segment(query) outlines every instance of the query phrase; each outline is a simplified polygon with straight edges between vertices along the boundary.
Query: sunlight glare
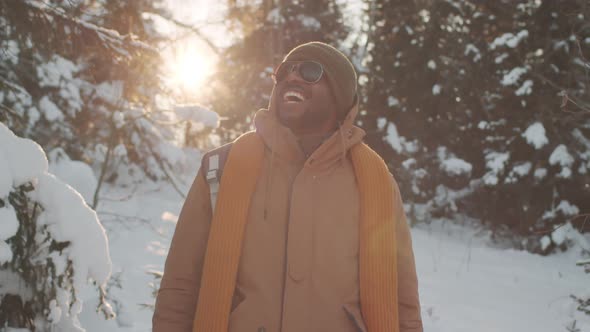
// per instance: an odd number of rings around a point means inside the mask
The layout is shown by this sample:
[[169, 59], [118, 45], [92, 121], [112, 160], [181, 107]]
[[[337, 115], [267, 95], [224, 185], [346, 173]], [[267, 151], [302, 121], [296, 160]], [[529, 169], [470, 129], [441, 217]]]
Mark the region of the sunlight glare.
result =
[[171, 58], [169, 61], [171, 85], [187, 93], [196, 93], [205, 83], [214, 72], [215, 64], [212, 56], [208, 55], [205, 50], [200, 49], [192, 44], [185, 44], [175, 49]]

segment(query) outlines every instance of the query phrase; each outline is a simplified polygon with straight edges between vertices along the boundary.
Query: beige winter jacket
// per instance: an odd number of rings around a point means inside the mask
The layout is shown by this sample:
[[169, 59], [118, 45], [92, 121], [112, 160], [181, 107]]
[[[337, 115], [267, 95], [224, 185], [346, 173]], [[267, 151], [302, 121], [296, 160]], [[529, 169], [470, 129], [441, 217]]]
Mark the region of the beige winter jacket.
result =
[[[262, 138], [266, 146], [263, 168], [252, 198], [242, 249], [235, 292], [229, 322], [229, 332], [281, 332], [367, 331], [360, 310], [358, 260], [359, 197], [352, 164], [347, 155], [348, 148], [362, 141], [365, 132], [352, 124], [357, 111], [355, 107], [349, 114], [341, 128], [329, 138], [307, 159], [290, 130], [280, 125], [273, 114], [266, 110], [259, 111], [255, 118], [256, 131]], [[197, 300], [211, 217], [209, 190], [203, 174], [199, 171], [181, 212], [166, 263], [153, 318], [153, 332], [191, 331]], [[400, 332], [422, 332], [417, 278], [410, 234], [397, 184], [392, 177], [395, 196], [393, 203], [397, 212], [398, 274], [398, 300]]]

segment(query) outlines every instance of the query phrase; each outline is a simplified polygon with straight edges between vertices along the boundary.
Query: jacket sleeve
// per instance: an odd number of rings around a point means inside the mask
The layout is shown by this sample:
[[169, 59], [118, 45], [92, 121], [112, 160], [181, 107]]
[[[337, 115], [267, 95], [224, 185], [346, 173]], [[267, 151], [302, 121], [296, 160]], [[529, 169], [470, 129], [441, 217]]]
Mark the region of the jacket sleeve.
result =
[[396, 214], [397, 226], [397, 261], [398, 283], [398, 303], [400, 332], [422, 332], [423, 330], [419, 297], [417, 276], [411, 236], [409, 226], [407, 222], [398, 185], [392, 177], [393, 182], [394, 200], [394, 213]]
[[209, 188], [203, 176], [199, 170], [183, 206], [178, 220], [166, 261], [163, 275], [157, 297], [152, 323], [154, 332], [191, 332], [197, 302], [201, 276], [212, 214], [209, 195]]

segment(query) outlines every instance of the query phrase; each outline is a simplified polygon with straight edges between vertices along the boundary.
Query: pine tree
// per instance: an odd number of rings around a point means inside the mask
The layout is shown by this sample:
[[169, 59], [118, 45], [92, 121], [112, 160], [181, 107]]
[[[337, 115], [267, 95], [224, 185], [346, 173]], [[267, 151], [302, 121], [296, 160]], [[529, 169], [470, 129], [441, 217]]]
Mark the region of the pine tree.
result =
[[415, 1], [402, 2], [368, 1], [369, 32], [365, 112], [362, 120], [370, 129], [368, 141], [384, 155], [401, 184], [406, 200], [411, 206], [414, 219], [428, 220], [433, 217], [455, 218], [462, 215], [482, 220], [498, 232], [505, 227], [522, 236], [532, 235], [536, 239], [525, 244], [530, 250], [547, 251], [555, 246], [540, 245], [538, 234], [570, 220], [580, 226], [583, 219], [575, 216], [580, 212], [589, 210], [588, 171], [588, 83], [587, 69], [588, 29], [584, 22], [589, 7], [582, 1], [544, 2], [527, 1], [479, 2], [466, 0], [439, 2]]
[[[153, 46], [137, 39], [138, 34], [152, 44], [159, 40], [148, 20], [141, 14], [141, 9], [149, 10], [150, 1], [113, 3], [113, 13], [105, 9], [107, 2], [36, 1], [8, 0], [0, 2], [0, 123], [0, 129], [9, 128], [19, 136], [36, 141], [48, 152], [60, 149], [69, 157], [95, 166], [101, 183], [106, 180], [125, 182], [145, 178], [169, 178], [175, 162], [173, 151], [178, 148], [171, 142], [176, 138], [175, 127], [168, 125], [174, 118], [172, 113], [159, 108], [155, 98], [165, 92], [158, 73], [159, 55]], [[25, 179], [12, 180], [10, 176], [32, 167], [28, 159], [13, 161], [27, 151], [5, 152], [13, 146], [4, 139], [12, 135], [0, 130], [0, 210], [2, 222], [18, 226], [10, 234], [0, 233], [0, 272], [4, 290], [0, 293], [0, 325], [41, 330], [57, 329], [61, 331], [78, 330], [77, 315], [82, 305], [77, 293], [89, 272], [84, 269], [89, 264], [102, 263], [103, 256], [80, 258], [80, 247], [89, 254], [101, 252], [97, 243], [88, 240], [101, 228], [94, 212], [88, 208], [76, 193], [53, 177], [44, 173], [47, 168], [45, 156], [39, 158], [45, 165]], [[69, 234], [89, 220], [96, 225], [85, 233], [87, 246], [75, 244], [63, 234]], [[77, 226], [60, 233], [58, 225], [71, 215], [78, 216]], [[19, 291], [6, 291], [8, 277], [22, 287]], [[131, 17], [143, 20], [116, 26], [117, 21]], [[109, 278], [107, 273], [92, 277], [101, 285]], [[99, 198], [96, 194], [89, 204], [96, 206]], [[113, 313], [105, 305], [104, 312], [108, 317]], [[101, 289], [100, 294], [102, 304], [106, 295]], [[68, 214], [64, 212], [64, 197], [70, 197], [65, 202]], [[46, 193], [38, 194], [45, 186]]]
[[40, 147], [32, 141], [15, 136], [4, 124], [0, 123], [0, 219], [2, 223], [0, 230], [0, 273], [2, 284], [0, 291], [0, 326], [10, 328], [25, 328], [32, 331], [83, 331], [77, 319], [83, 304], [80, 293], [90, 277], [99, 289], [99, 309], [108, 319], [114, 315], [105, 298], [104, 287], [112, 270], [107, 239], [94, 211], [89, 208], [77, 192], [47, 172], [47, 159]]
[[[171, 173], [176, 161], [169, 158], [178, 128], [170, 126], [175, 120], [172, 110], [166, 110], [156, 103], [156, 98], [167, 94], [159, 73], [160, 56], [154, 47], [162, 37], [156, 33], [152, 20], [143, 12], [165, 15], [155, 1], [110, 2], [58, 2], [51, 4], [35, 1], [8, 0], [0, 3], [0, 17], [2, 25], [2, 55], [0, 88], [1, 120], [6, 122], [17, 134], [34, 139], [48, 151], [61, 147], [71, 159], [82, 160], [94, 166], [101, 180], [139, 180], [145, 177], [172, 179]], [[137, 39], [137, 35], [146, 38], [146, 42]]]

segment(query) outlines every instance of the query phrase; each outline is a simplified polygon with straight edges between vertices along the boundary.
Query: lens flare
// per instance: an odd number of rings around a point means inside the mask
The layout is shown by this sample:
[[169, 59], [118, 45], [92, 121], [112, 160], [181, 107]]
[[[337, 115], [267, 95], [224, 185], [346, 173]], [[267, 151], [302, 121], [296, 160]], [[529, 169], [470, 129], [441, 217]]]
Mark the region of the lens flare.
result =
[[186, 93], [196, 93], [205, 84], [208, 79], [214, 72], [215, 64], [213, 59], [207, 52], [189, 44], [177, 47], [173, 52], [168, 62], [170, 83], [173, 87], [177, 88]]

